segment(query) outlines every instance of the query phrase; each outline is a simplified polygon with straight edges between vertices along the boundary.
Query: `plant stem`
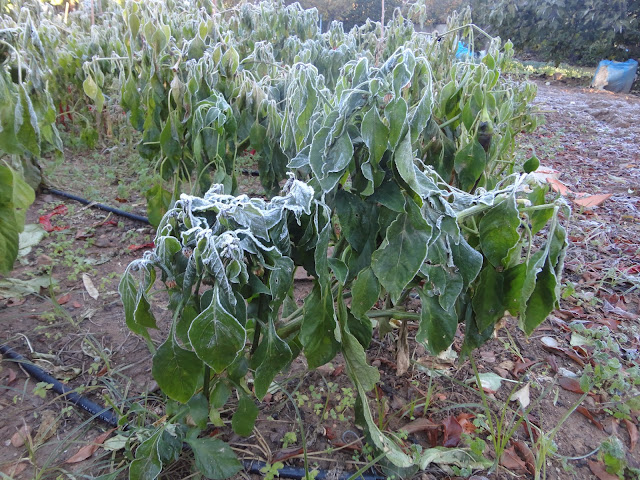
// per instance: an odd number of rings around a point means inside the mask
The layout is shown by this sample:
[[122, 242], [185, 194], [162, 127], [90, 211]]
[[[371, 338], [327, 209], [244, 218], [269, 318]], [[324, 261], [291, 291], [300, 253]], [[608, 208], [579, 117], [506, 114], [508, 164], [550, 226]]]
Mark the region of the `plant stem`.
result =
[[207, 404], [209, 405], [210, 395], [210, 383], [211, 369], [209, 365], [205, 363], [203, 375], [203, 389], [206, 400], [207, 400]]

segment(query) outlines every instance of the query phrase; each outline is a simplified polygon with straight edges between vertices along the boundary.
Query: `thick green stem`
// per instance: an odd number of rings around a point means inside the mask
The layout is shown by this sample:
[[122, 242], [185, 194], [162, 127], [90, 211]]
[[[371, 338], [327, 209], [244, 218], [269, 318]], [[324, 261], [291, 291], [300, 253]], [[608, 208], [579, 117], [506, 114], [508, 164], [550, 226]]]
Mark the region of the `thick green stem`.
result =
[[210, 384], [211, 370], [210, 366], [205, 363], [203, 375], [203, 391], [208, 404], [209, 404], [210, 394]]

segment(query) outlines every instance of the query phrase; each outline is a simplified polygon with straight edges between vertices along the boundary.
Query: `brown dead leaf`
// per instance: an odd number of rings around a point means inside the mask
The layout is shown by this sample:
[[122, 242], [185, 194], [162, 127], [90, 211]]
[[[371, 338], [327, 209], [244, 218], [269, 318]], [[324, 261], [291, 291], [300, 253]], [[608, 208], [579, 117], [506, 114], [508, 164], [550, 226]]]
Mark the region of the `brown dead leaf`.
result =
[[458, 422], [462, 428], [463, 432], [468, 434], [475, 433], [476, 427], [471, 420], [476, 416], [470, 413], [461, 413], [456, 416]]
[[7, 299], [6, 304], [5, 302], [6, 307], [10, 307], [19, 306], [25, 303], [27, 299], [26, 297], [20, 298], [10, 297], [12, 298]]
[[522, 441], [515, 441], [514, 444], [515, 450], [521, 459], [523, 459], [527, 469], [531, 475], [535, 475], [535, 458], [532, 452], [526, 443]]
[[555, 178], [546, 178], [547, 181], [553, 190], [559, 193], [564, 196], [566, 196], [570, 193], [572, 193], [572, 191], [563, 183]]
[[80, 302], [76, 301], [75, 300], [72, 304], [72, 306], [76, 309], [81, 308], [82, 306], [82, 304]]
[[600, 194], [596, 195], [591, 195], [581, 196], [573, 200], [577, 205], [588, 208], [598, 206], [608, 199], [613, 195], [611, 194]]
[[286, 460], [301, 454], [303, 453], [303, 448], [298, 446], [290, 447], [279, 451], [274, 453], [272, 461], [273, 463], [278, 462], [282, 462]]
[[419, 418], [415, 420], [402, 427], [401, 430], [408, 434], [412, 434], [418, 432], [424, 431], [435, 430], [439, 429], [441, 425], [437, 424], [426, 418]]
[[57, 431], [58, 425], [58, 419], [54, 411], [49, 410], [45, 410], [41, 416], [42, 420], [34, 439], [34, 443], [36, 446], [41, 445], [54, 435]]
[[61, 296], [57, 299], [57, 303], [60, 305], [64, 305], [70, 301], [71, 295], [72, 294], [68, 293], [66, 294]]
[[588, 464], [590, 469], [595, 476], [600, 480], [619, 480], [618, 476], [611, 474], [606, 471], [605, 466], [602, 462], [596, 461], [588, 460]]
[[513, 375], [517, 378], [518, 377], [529, 368], [538, 362], [529, 359], [525, 359], [525, 361], [523, 362], [519, 360], [516, 362], [512, 370]]
[[14, 433], [10, 440], [12, 446], [16, 448], [22, 447], [26, 443], [30, 436], [32, 429], [29, 425], [23, 424], [23, 426]]
[[405, 374], [408, 370], [410, 365], [410, 357], [408, 339], [408, 335], [407, 322], [402, 322], [399, 333], [397, 343], [397, 351], [396, 356], [397, 368], [396, 372], [397, 376], [401, 376]]
[[87, 459], [92, 456], [99, 447], [116, 429], [114, 428], [107, 431], [96, 437], [93, 442], [80, 448], [77, 453], [64, 462], [68, 464], [74, 463], [78, 463]]
[[601, 422], [596, 419], [593, 415], [593, 413], [583, 406], [578, 406], [576, 410], [588, 419], [591, 423], [595, 425], [599, 430], [604, 431], [604, 427]]
[[580, 394], [584, 393], [580, 386], [580, 384], [578, 380], [574, 378], [566, 377], [562, 376], [558, 378], [559, 385], [564, 389], [576, 393]]
[[28, 462], [21, 459], [4, 466], [0, 471], [2, 473], [10, 478], [14, 478], [24, 471], [28, 465]]
[[503, 451], [503, 453], [500, 459], [500, 465], [513, 472], [528, 473], [527, 465], [519, 456], [516, 452], [514, 446], [511, 446]]
[[459, 444], [463, 430], [460, 424], [456, 418], [451, 415], [443, 420], [444, 432], [443, 447], [455, 447]]
[[635, 423], [627, 419], [624, 420], [630, 439], [630, 443], [629, 452], [633, 452], [637, 444], [639, 435], [638, 433], [638, 429]]

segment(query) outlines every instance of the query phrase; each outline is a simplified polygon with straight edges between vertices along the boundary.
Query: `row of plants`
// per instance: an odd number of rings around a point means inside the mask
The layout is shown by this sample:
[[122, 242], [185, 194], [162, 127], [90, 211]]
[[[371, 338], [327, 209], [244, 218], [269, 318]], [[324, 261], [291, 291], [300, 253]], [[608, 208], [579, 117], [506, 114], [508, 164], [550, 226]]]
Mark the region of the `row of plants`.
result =
[[[2, 19], [11, 36], [2, 77], [7, 85], [6, 112], [19, 112], [20, 103], [44, 97], [46, 109], [33, 106], [29, 125], [38, 125], [38, 150], [15, 153], [17, 159], [34, 158], [53, 147], [59, 149], [55, 106], [69, 105], [79, 124], [101, 121], [123, 111], [137, 135], [139, 154], [155, 166], [159, 180], [146, 194], [150, 221], [158, 226], [154, 249], [130, 265], [119, 284], [128, 327], [146, 339], [153, 357], [153, 376], [169, 399], [166, 421], [140, 430], [141, 441], [130, 469], [130, 478], [156, 478], [178, 456], [184, 441], [193, 449], [197, 468], [211, 478], [228, 478], [242, 466], [226, 442], [203, 435], [224, 409], [236, 409], [230, 420], [236, 434], [250, 435], [259, 410], [256, 405], [295, 359], [303, 355], [310, 369], [326, 364], [341, 352], [357, 394], [358, 419], [374, 447], [397, 469], [425, 468], [434, 454], [380, 429], [368, 406], [368, 394], [380, 379], [377, 369], [366, 362], [374, 325], [381, 336], [389, 332], [392, 320], [401, 324], [400, 341], [406, 343], [410, 324], [418, 325], [416, 338], [434, 355], [450, 347], [458, 331], [464, 332], [463, 353], [467, 356], [491, 336], [497, 323], [508, 310], [530, 334], [556, 305], [566, 243], [562, 203], [547, 202], [547, 192], [515, 164], [515, 135], [538, 125], [529, 105], [536, 92], [534, 85], [509, 79], [501, 73], [513, 55], [512, 44], [489, 38], [471, 23], [469, 10], [451, 17], [445, 35], [436, 38], [416, 32], [411, 22], [397, 12], [385, 26], [370, 21], [347, 32], [337, 21], [323, 34], [317, 11], [277, 2], [246, 4], [220, 11], [209, 2], [154, 1], [113, 4], [90, 23], [84, 15], [71, 15], [69, 24], [47, 9], [14, 9]], [[237, 158], [254, 149], [264, 199], [238, 195]], [[156, 347], [148, 330], [158, 327], [152, 311], [157, 274], [174, 316], [163, 343]], [[300, 307], [293, 300], [293, 275], [298, 267], [313, 275], [313, 290]], [[487, 45], [482, 61], [455, 58], [459, 39], [474, 47], [479, 36]], [[26, 148], [35, 148], [34, 135], [15, 122], [12, 130]], [[28, 80], [9, 81], [15, 64], [27, 66]], [[407, 312], [407, 300], [417, 293], [421, 309]], [[524, 165], [525, 172], [537, 169], [535, 156]], [[11, 209], [29, 202], [15, 196]]]
[[[326, 364], [341, 352], [357, 394], [358, 420], [368, 433], [369, 442], [397, 469], [424, 468], [433, 454], [381, 430], [368, 406], [368, 394], [379, 380], [378, 370], [368, 364], [366, 354], [375, 324], [382, 335], [390, 331], [390, 321], [419, 325], [416, 337], [433, 355], [449, 348], [460, 325], [464, 332], [463, 353], [468, 354], [487, 340], [506, 310], [520, 318], [522, 328], [529, 334], [555, 306], [567, 237], [559, 221], [562, 205], [546, 202], [545, 189], [518, 173], [513, 160], [514, 135], [537, 124], [527, 105], [535, 93], [533, 85], [512, 82], [499, 75], [512, 50], [493, 40], [482, 63], [455, 61], [458, 32], [470, 40], [474, 29], [468, 16], [453, 16], [448, 27], [453, 33], [440, 41], [417, 33], [406, 19], [395, 17], [383, 30], [373, 22], [346, 34], [337, 23], [325, 35], [318, 31], [316, 13], [264, 2], [222, 14], [208, 25], [199, 12], [180, 13], [181, 27], [198, 24], [189, 42], [175, 35], [171, 12], [153, 5], [153, 28], [142, 5], [126, 10], [130, 32], [129, 44], [143, 46], [139, 55], [132, 50], [125, 108], [142, 129], [144, 151], [180, 189], [191, 181], [191, 194], [182, 194], [159, 222], [155, 249], [130, 265], [120, 285], [128, 327], [146, 338], [153, 350], [153, 377], [175, 405], [172, 420], [150, 430], [132, 465], [131, 478], [152, 478], [178, 454], [173, 447], [185, 441], [193, 446], [197, 467], [213, 478], [226, 478], [242, 467], [224, 441], [200, 437], [208, 421], [187, 429], [182, 422], [195, 404], [217, 419], [221, 410], [232, 408], [231, 424], [236, 434], [250, 435], [258, 412], [255, 401], [263, 398], [283, 371], [301, 354], [311, 369]], [[234, 159], [245, 149], [257, 150], [261, 180], [270, 200], [235, 195]], [[166, 339], [156, 350], [148, 330], [157, 326], [151, 307], [157, 275], [168, 296], [173, 317]], [[314, 277], [312, 291], [300, 307], [293, 301], [294, 271], [301, 266]], [[405, 311], [408, 297], [417, 292], [421, 305], [419, 313]], [[205, 44], [201, 58], [188, 57], [192, 42]], [[206, 453], [213, 442], [220, 457]], [[535, 157], [525, 168], [536, 169]], [[274, 18], [268, 25], [258, 19]]]

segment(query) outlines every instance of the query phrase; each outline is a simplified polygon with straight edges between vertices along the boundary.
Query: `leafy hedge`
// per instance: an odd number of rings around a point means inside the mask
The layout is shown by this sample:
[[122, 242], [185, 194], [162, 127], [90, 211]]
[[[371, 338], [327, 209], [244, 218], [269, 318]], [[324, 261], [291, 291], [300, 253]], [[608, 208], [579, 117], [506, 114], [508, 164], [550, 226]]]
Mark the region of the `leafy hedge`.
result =
[[480, 24], [491, 26], [490, 32], [506, 39], [510, 39], [518, 50], [533, 52], [543, 60], [558, 63], [565, 61], [582, 65], [594, 65], [601, 59], [625, 60], [629, 58], [640, 58], [640, 0], [538, 0], [534, 2], [527, 0], [472, 0], [475, 20]]

